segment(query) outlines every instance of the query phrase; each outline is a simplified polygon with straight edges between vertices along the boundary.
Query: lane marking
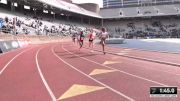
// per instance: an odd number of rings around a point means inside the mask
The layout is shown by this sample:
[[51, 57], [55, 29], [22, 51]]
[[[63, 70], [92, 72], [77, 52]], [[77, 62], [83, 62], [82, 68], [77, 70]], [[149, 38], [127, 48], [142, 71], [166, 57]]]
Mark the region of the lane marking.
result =
[[117, 53], [115, 54], [122, 55], [128, 55], [128, 53]]
[[3, 67], [0, 72], [0, 75], [2, 75], [2, 74], [13, 61], [25, 52], [31, 50], [33, 48], [29, 48], [29, 49], [23, 51], [16, 55]]
[[[153, 68], [149, 69], [151, 68], [148, 69], [153, 70], [163, 72], [174, 75], [178, 75], [174, 73], [173, 73], [169, 71], [170, 72], [166, 71], [163, 71], [155, 69], [151, 69]], [[112, 60], [115, 60], [121, 58], [120, 56], [116, 56], [112, 57]], [[116, 54], [124, 56], [126, 56], [126, 52], [125, 54], [123, 53], [114, 53]], [[175, 67], [173, 68], [178, 68], [179, 70], [179, 67]], [[89, 49], [88, 47], [87, 49]], [[114, 55], [113, 53], [112, 55]], [[128, 56], [127, 58], [129, 58]], [[152, 62], [151, 60], [150, 62]], [[138, 64], [137, 66], [139, 66]], [[129, 50], [129, 49], [128, 48], [128, 50]], [[130, 48], [130, 50], [131, 50], [131, 49]], [[96, 49], [96, 51], [97, 51], [97, 50]], [[146, 61], [146, 60], [145, 59], [145, 61]]]
[[93, 76], [94, 75], [103, 74], [113, 72], [115, 72], [115, 70], [111, 70], [103, 69], [94, 69], [89, 75]]
[[106, 61], [102, 64], [105, 65], [115, 64], [120, 63], [122, 62], [116, 61]]
[[43, 81], [43, 83], [48, 92], [52, 99], [52, 101], [57, 101], [56, 97], [55, 96], [49, 86], [43, 75], [42, 70], [41, 72], [40, 66], [38, 60], [38, 55], [40, 51], [42, 48], [38, 49], [38, 51], [36, 53], [35, 59], [36, 61], [36, 66], [37, 68], [42, 81]]
[[143, 68], [147, 70], [152, 70], [160, 72], [167, 73], [173, 75], [178, 75], [175, 73], [173, 73], [173, 71], [166, 70], [166, 71], [159, 69], [155, 68], [157, 69], [144, 67], [143, 66], [138, 64], [137, 66], [137, 64], [133, 64], [133, 65]]
[[121, 51], [119, 52], [121, 53], [129, 53], [131, 51], [123, 50]]
[[[109, 66], [103, 65], [99, 63], [83, 57], [80, 57], [80, 56], [73, 53], [64, 48], [62, 44], [63, 51], [64, 50], [69, 53], [73, 55], [78, 56], [80, 58], [90, 62], [94, 63], [98, 65], [103, 66], [110, 69], [115, 70], [127, 75], [138, 78], [143, 80], [157, 84], [161, 85], [162, 86], [168, 86], [168, 85], [155, 81], [149, 79], [139, 76], [138, 76], [134, 74], [129, 73], [118, 69], [113, 68]], [[177, 90], [180, 91], [180, 89]]]
[[61, 100], [73, 97], [78, 96], [80, 95], [89, 93], [101, 90], [105, 89], [105, 87], [94, 86], [82, 85], [75, 84], [69, 88], [63, 95], [58, 98], [58, 100]]
[[[175, 52], [165, 51], [155, 50], [151, 50], [139, 48], [127, 47], [121, 47], [121, 49], [126, 49], [127, 48], [132, 50], [133, 51], [140, 51], [153, 52], [163, 53], [167, 53], [170, 54], [168, 53], [173, 54], [180, 54], [180, 52]], [[107, 47], [112, 50], [115, 48], [111, 47]], [[96, 47], [98, 46], [97, 44]], [[116, 47], [115, 49], [117, 49]]]
[[[167, 73], [172, 75], [178, 75], [178, 74], [175, 73], [172, 73], [171, 71], [163, 71], [158, 69], [147, 68], [151, 70], [155, 70], [156, 71]], [[114, 56], [112, 57], [112, 60], [116, 60], [122, 58], [120, 56]], [[120, 53], [115, 53], [120, 55], [124, 55]], [[139, 66], [139, 65], [136, 65], [136, 66]], [[179, 68], [179, 67], [176, 67], [176, 68]], [[180, 75], [180, 74], [179, 75]]]
[[132, 51], [132, 49], [123, 49], [126, 51]]
[[64, 63], [73, 69], [82, 74], [88, 78], [94, 81], [107, 88], [117, 94], [125, 98], [130, 101], [135, 101], [135, 100], [122, 93], [121, 92], [116, 90], [109, 86], [101, 82], [86, 74], [80, 70], [70, 64], [61, 58], [54, 52], [53, 48], [51, 48], [51, 50], [54, 55], [55, 56]]
[[[130, 55], [125, 55], [119, 54], [114, 51], [106, 51], [106, 53], [108, 53], [112, 55], [116, 55], [128, 58], [139, 60], [151, 62], [160, 63], [158, 64], [163, 64], [167, 65], [174, 66], [177, 68], [179, 68], [180, 66], [180, 64], [172, 62], [168, 62], [154, 59], [147, 58], [141, 57]], [[95, 49], [94, 50], [94, 51], [101, 52], [102, 52], [102, 51]], [[87, 49], [90, 49], [86, 47], [84, 47]]]

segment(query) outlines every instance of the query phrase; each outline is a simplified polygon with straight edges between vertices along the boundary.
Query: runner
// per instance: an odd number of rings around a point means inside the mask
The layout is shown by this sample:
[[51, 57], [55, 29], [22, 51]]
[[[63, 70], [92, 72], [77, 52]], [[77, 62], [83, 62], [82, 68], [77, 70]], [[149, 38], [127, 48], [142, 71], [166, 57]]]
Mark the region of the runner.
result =
[[73, 31], [72, 36], [72, 40], [75, 45], [75, 43], [76, 35]]
[[81, 48], [82, 48], [84, 39], [85, 35], [84, 37], [83, 31], [81, 31], [79, 37], [79, 46], [80, 44], [79, 52]]
[[77, 45], [79, 45], [79, 41], [80, 39], [79, 40], [80, 32], [79, 34], [77, 30], [76, 35], [76, 41], [77, 39], [76, 43], [77, 41]]
[[[93, 43], [95, 36], [95, 32], [94, 34], [93, 29], [90, 30], [89, 39], [89, 48], [93, 49]], [[94, 50], [90, 51], [93, 52], [93, 51]]]
[[103, 50], [103, 53], [106, 54], [105, 51], [105, 43], [107, 36], [108, 38], [108, 33], [107, 33], [105, 28], [102, 28], [102, 31], [100, 35], [101, 42], [100, 42], [102, 46]]

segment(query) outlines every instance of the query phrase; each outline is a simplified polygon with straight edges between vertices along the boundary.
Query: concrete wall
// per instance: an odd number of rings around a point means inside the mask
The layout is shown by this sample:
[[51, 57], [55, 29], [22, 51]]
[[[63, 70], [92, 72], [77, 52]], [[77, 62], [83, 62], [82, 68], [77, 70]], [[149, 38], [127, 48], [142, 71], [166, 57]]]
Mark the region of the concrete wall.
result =
[[95, 13], [99, 14], [100, 10], [100, 9], [98, 4], [90, 3], [84, 3], [82, 4], [76, 4], [79, 6], [89, 11], [95, 12]]

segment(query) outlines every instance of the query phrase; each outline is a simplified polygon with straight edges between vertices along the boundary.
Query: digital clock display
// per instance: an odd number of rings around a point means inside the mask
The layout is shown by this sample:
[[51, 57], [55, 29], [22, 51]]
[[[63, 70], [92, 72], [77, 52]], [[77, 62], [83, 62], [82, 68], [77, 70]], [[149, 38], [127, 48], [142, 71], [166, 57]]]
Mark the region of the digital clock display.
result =
[[165, 97], [167, 94], [169, 96], [170, 95], [174, 96], [175, 94], [177, 97], [177, 87], [150, 87], [150, 93], [151, 97], [152, 95], [156, 95], [154, 96], [160, 95]]
[[175, 93], [175, 89], [177, 88], [161, 88], [159, 89], [161, 94], [174, 94]]

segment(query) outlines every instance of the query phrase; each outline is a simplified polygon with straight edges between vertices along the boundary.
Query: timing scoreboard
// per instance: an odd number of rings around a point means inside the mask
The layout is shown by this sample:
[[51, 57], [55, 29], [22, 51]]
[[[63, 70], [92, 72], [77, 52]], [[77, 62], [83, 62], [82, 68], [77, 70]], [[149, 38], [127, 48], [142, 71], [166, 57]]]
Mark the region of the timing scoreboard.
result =
[[150, 87], [150, 97], [177, 97], [177, 87]]

